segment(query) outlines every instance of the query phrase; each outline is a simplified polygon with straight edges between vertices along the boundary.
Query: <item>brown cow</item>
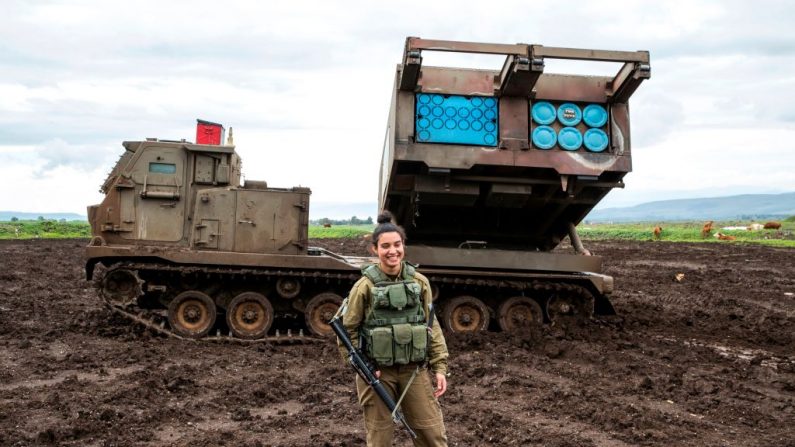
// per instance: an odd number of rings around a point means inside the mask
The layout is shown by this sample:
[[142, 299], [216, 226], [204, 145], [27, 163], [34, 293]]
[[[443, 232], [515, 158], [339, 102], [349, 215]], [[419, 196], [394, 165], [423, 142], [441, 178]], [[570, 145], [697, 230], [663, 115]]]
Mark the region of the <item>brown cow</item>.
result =
[[736, 240], [736, 237], [735, 236], [725, 235], [719, 232], [714, 235], [714, 236], [720, 240], [732, 241]]
[[701, 232], [702, 238], [706, 238], [710, 235], [712, 230], [713, 230], [713, 221], [707, 221], [703, 226]]
[[772, 221], [770, 222], [766, 222], [763, 227], [765, 229], [773, 229], [777, 230], [781, 228], [781, 223]]
[[325, 228], [331, 228], [332, 225], [329, 223], [324, 223], [323, 226]]
[[653, 230], [653, 240], [660, 240], [661, 238], [662, 227], [660, 226], [655, 226]]

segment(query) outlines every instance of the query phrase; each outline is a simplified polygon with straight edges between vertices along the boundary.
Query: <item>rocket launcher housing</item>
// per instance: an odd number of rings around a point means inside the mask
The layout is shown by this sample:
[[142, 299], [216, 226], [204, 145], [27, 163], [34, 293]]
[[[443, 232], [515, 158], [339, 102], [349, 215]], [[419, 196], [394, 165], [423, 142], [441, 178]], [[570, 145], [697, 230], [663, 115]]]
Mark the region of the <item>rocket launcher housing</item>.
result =
[[[511, 45], [432, 40], [410, 37], [406, 42], [402, 63], [397, 67], [382, 159], [379, 189], [379, 208], [390, 210], [405, 229], [410, 244], [440, 247], [535, 251], [549, 251], [556, 247], [611, 189], [624, 187], [623, 178], [631, 169], [631, 143], [628, 99], [642, 82], [650, 77], [649, 53], [548, 47], [524, 44]], [[492, 70], [423, 66], [423, 53], [428, 51], [505, 55], [503, 67]], [[543, 72], [547, 59], [611, 62], [621, 64], [615, 76], [567, 75]]]

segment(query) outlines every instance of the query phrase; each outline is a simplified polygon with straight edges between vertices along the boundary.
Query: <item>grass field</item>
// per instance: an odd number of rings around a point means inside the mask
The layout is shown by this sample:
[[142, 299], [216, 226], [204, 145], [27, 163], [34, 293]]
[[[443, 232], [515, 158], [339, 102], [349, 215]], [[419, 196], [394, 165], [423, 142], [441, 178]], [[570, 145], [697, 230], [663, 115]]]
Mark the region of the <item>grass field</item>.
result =
[[[791, 218], [783, 221], [781, 230], [769, 230], [749, 231], [745, 229], [722, 229], [726, 227], [745, 227], [751, 222], [715, 222], [713, 233], [719, 232], [735, 237], [736, 241], [721, 241], [713, 237], [702, 238], [701, 233], [703, 222], [653, 222], [606, 224], [581, 223], [578, 227], [579, 235], [586, 240], [608, 240], [612, 239], [633, 240], [652, 240], [652, 229], [657, 225], [663, 227], [660, 240], [674, 242], [737, 243], [754, 243], [785, 247], [795, 247], [795, 219]], [[0, 239], [63, 238], [86, 238], [91, 237], [89, 223], [79, 221], [27, 220], [12, 222], [0, 222]], [[360, 237], [372, 231], [375, 225], [337, 225], [329, 227], [310, 225], [309, 230], [309, 238], [343, 238]]]
[[[657, 224], [663, 228], [659, 240], [675, 242], [735, 243], [755, 243], [774, 246], [789, 247], [795, 247], [795, 219], [791, 218], [782, 222], [781, 230], [768, 230], [748, 231], [747, 227], [751, 222], [730, 221], [726, 222], [715, 222], [711, 236], [703, 239], [701, 232], [704, 222], [651, 222], [608, 224], [581, 223], [577, 228], [582, 239], [603, 240], [615, 239], [632, 240], [653, 240], [653, 229]], [[734, 241], [719, 240], [713, 236], [718, 232], [731, 237], [736, 237]]]
[[45, 238], [87, 238], [91, 237], [91, 232], [89, 224], [84, 221], [66, 221], [44, 220], [20, 220], [15, 222], [7, 221], [0, 221], [0, 239], [22, 239]]
[[[0, 221], [0, 239], [22, 239], [45, 238], [87, 238], [91, 237], [90, 225], [84, 221], [25, 220], [18, 221]], [[309, 227], [309, 238], [341, 238], [360, 237], [373, 231], [374, 225], [336, 225], [329, 228], [313, 225]]]
[[362, 225], [336, 225], [328, 228], [321, 226], [309, 225], [309, 238], [341, 238], [360, 237], [366, 234], [371, 233], [375, 226], [371, 224], [366, 224]]

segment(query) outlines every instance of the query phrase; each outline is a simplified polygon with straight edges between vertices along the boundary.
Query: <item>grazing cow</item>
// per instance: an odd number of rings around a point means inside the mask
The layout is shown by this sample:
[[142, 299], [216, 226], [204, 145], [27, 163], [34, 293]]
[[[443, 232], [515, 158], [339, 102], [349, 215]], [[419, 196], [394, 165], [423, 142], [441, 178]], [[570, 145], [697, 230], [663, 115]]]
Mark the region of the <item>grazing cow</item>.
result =
[[331, 228], [332, 225], [329, 223], [324, 223], [323, 226], [325, 228]]
[[764, 225], [759, 223], [752, 223], [747, 227], [748, 229], [748, 231], [758, 231], [763, 229], [764, 227]]
[[707, 221], [703, 226], [701, 232], [702, 238], [706, 238], [710, 235], [712, 230], [713, 230], [713, 221]]
[[763, 227], [765, 229], [773, 229], [777, 230], [781, 228], [781, 224], [782, 223], [770, 221], [772, 222], [766, 222]]
[[735, 236], [725, 235], [719, 232], [714, 235], [714, 236], [720, 240], [732, 241], [736, 240], [736, 237]]
[[661, 236], [662, 228], [661, 226], [655, 226], [653, 230], [653, 240], [660, 240]]

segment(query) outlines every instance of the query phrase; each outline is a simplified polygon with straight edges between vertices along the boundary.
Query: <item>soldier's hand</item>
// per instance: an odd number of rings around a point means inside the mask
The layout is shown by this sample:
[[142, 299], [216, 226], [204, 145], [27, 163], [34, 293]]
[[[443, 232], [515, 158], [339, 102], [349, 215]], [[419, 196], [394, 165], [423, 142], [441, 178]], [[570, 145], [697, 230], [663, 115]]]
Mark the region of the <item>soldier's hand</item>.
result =
[[434, 397], [438, 398], [446, 392], [447, 386], [447, 380], [445, 375], [441, 373], [435, 373], [436, 384], [436, 388], [434, 392]]
[[376, 370], [374, 373], [374, 374], [377, 379], [381, 379], [380, 378], [381, 373], [380, 370]]

